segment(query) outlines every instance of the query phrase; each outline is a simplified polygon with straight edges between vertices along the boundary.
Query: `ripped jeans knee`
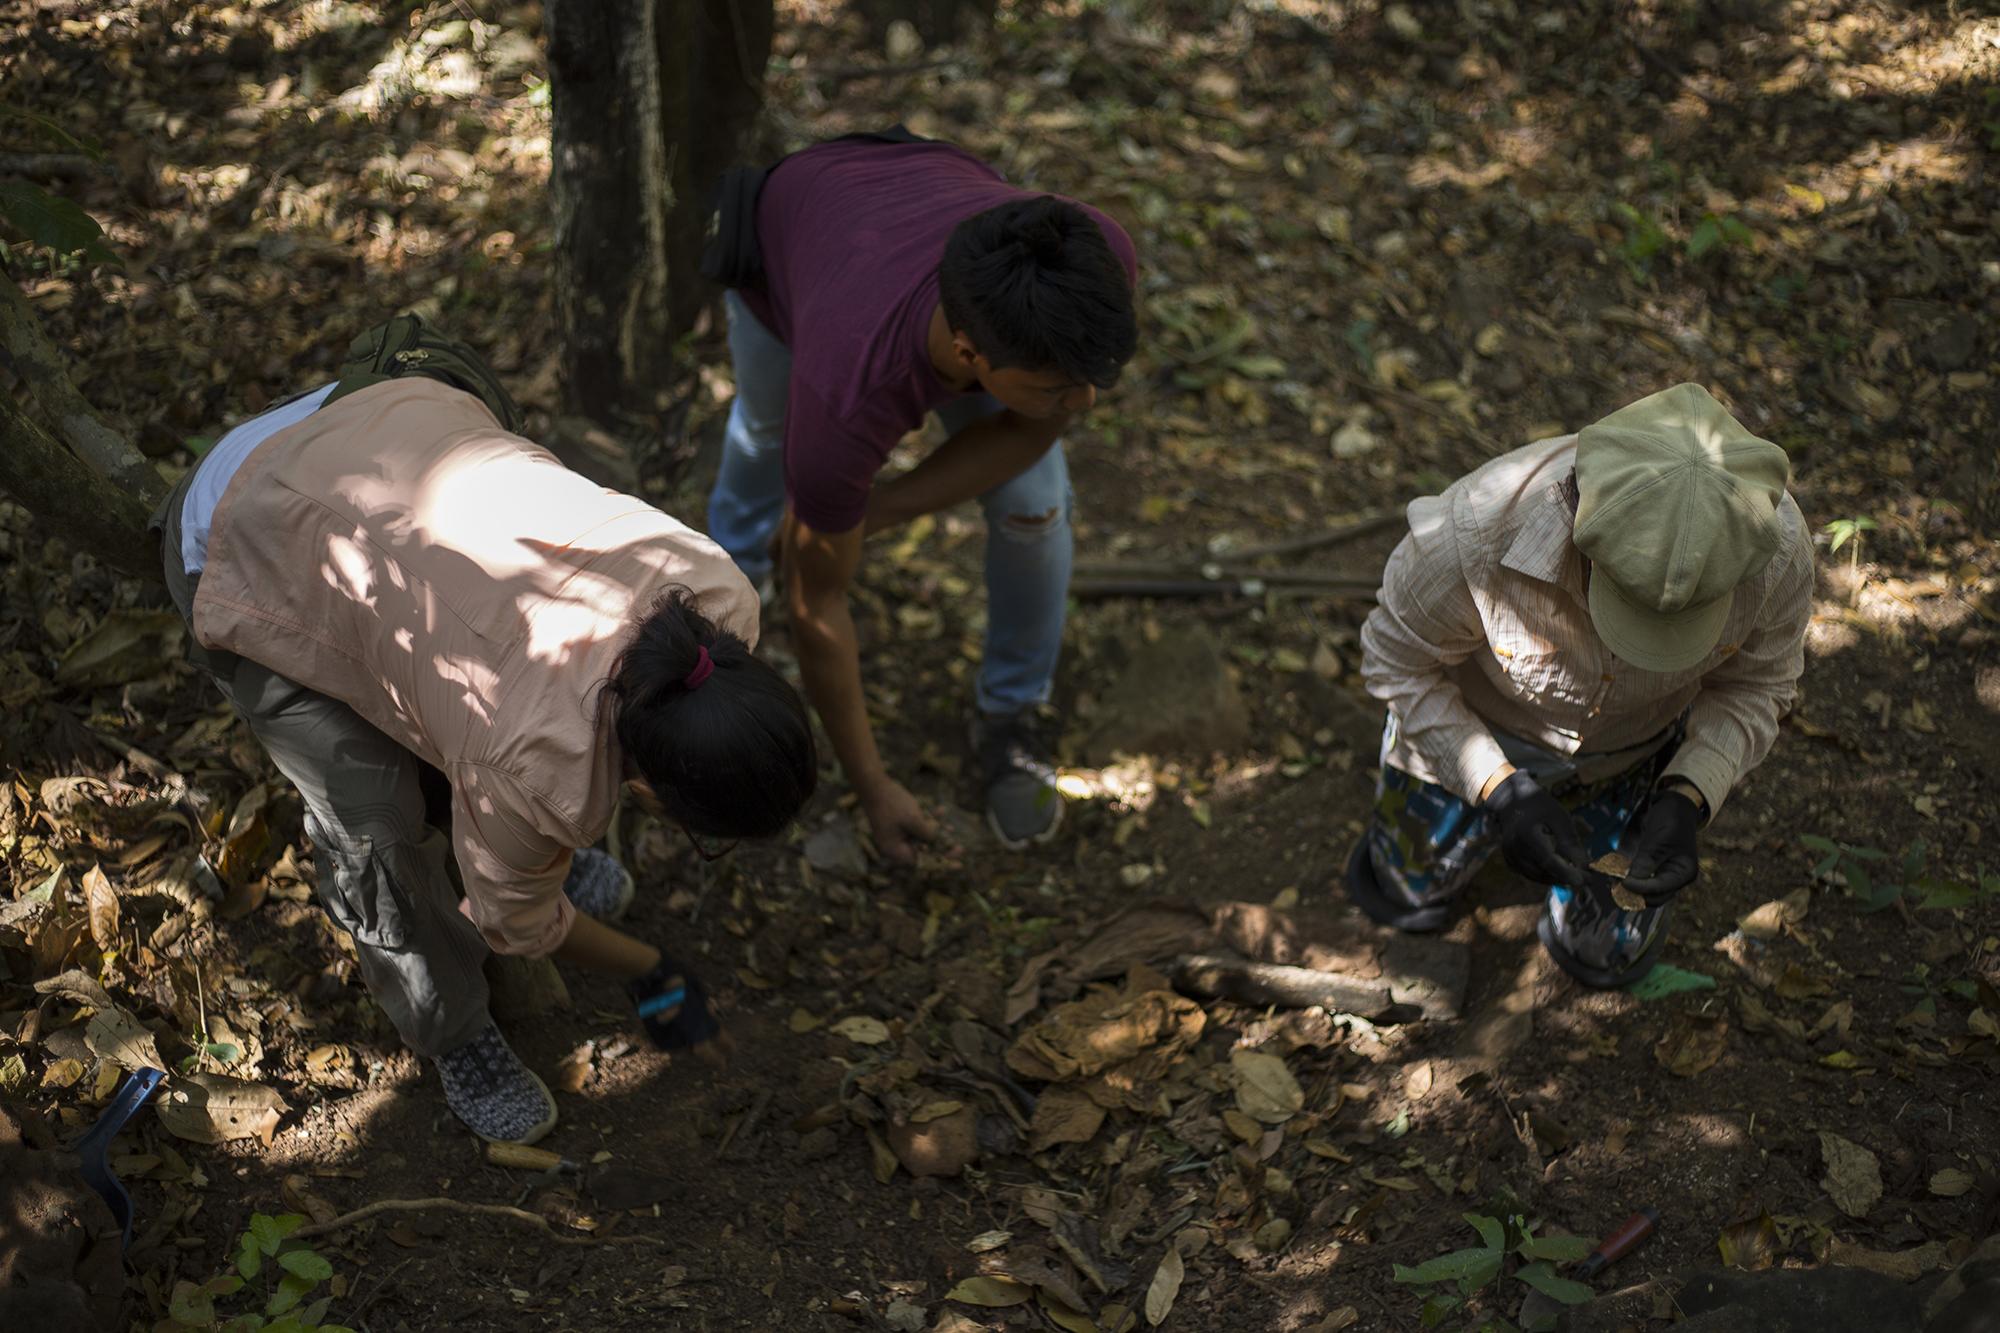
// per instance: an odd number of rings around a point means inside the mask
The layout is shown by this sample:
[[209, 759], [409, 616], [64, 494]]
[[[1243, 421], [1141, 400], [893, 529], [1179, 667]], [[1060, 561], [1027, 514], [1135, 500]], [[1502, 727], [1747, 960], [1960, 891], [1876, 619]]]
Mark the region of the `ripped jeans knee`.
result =
[[989, 518], [1001, 536], [1012, 540], [1031, 543], [1049, 538], [1057, 534], [1066, 526], [1068, 517], [1065, 505], [1053, 505], [1038, 512], [1022, 512], [1012, 509], [1001, 511]]

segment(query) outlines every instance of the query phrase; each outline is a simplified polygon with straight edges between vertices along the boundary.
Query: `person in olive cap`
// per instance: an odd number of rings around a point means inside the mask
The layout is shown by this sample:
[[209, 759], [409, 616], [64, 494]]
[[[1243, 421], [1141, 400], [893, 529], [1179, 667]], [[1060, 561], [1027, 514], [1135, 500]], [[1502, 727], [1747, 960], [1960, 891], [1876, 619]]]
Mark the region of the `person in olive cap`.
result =
[[1782, 449], [1751, 434], [1699, 385], [1681, 384], [1633, 403], [1576, 434], [1535, 443], [1497, 458], [1409, 508], [1410, 532], [1393, 554], [1362, 636], [1364, 683], [1388, 708], [1376, 810], [1345, 868], [1348, 894], [1371, 918], [1408, 930], [1437, 929], [1449, 919], [1452, 903], [1496, 849], [1516, 872], [1550, 887], [1538, 934], [1561, 967], [1592, 987], [1624, 986], [1649, 971], [1675, 897], [1699, 876], [1699, 831], [1767, 752], [1798, 688], [1814, 583], [1811, 539], [1787, 487], [1790, 466]]

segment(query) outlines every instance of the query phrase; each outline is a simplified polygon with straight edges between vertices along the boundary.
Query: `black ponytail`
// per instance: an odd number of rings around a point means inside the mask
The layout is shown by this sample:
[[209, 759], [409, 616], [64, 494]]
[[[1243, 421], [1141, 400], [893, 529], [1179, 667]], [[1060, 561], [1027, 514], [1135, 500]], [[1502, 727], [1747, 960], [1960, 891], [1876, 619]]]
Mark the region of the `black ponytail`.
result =
[[[797, 815], [817, 785], [817, 757], [810, 720], [802, 698], [770, 665], [754, 657], [742, 638], [717, 628], [699, 609], [689, 590], [676, 587], [656, 602], [638, 623], [633, 639], [612, 667], [605, 698], [615, 710], [614, 730], [627, 758], [650, 787], [667, 814], [697, 835], [719, 838], [764, 838], [782, 831]], [[698, 671], [705, 651], [713, 670]]]

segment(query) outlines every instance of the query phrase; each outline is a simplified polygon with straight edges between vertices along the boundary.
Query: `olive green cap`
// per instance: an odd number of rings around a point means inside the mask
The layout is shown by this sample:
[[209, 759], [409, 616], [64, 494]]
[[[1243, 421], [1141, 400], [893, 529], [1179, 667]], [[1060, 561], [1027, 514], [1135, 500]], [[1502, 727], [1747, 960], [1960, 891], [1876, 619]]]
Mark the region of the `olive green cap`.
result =
[[1594, 628], [1618, 658], [1645, 670], [1681, 671], [1700, 662], [1720, 641], [1736, 589], [1762, 571], [1781, 545], [1783, 524], [1778, 512], [1791, 473], [1783, 449], [1750, 433], [1704, 387], [1685, 382], [1630, 404], [1579, 432], [1576, 449], [1577, 509], [1572, 540], [1591, 565], [1588, 600]]

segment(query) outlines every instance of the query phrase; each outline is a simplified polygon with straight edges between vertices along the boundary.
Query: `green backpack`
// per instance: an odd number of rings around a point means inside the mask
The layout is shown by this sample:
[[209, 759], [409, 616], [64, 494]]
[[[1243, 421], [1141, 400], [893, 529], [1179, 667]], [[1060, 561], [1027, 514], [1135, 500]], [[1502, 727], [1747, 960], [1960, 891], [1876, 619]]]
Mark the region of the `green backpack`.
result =
[[523, 413], [483, 357], [469, 346], [442, 333], [417, 314], [403, 314], [366, 331], [350, 344], [336, 386], [323, 402], [328, 403], [378, 383], [414, 374], [430, 377], [479, 398], [508, 432], [519, 434], [525, 423]]

